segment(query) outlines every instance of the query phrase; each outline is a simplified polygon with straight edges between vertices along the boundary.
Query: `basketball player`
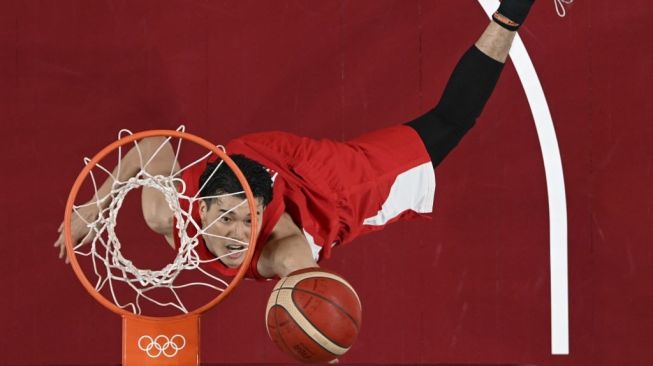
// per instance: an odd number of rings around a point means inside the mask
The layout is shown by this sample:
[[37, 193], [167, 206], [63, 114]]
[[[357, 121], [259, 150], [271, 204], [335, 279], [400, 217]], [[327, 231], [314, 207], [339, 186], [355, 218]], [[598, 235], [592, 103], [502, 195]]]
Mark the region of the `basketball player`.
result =
[[[478, 41], [463, 55], [452, 74], [441, 99], [436, 107], [417, 119], [404, 124], [375, 131], [344, 143], [330, 140], [315, 140], [279, 132], [252, 134], [233, 140], [225, 148], [247, 178], [257, 202], [258, 228], [252, 228], [247, 205], [228, 211], [242, 201], [242, 197], [233, 196], [201, 200], [193, 215], [209, 233], [227, 238], [203, 235], [196, 250], [205, 259], [219, 257], [220, 261], [212, 261], [211, 265], [225, 276], [234, 275], [245, 258], [244, 249], [252, 229], [258, 231], [258, 244], [248, 272], [249, 277], [260, 279], [285, 276], [296, 270], [317, 266], [317, 260], [329, 257], [333, 246], [344, 244], [367, 232], [380, 229], [394, 221], [428, 215], [432, 210], [435, 186], [434, 170], [474, 124], [491, 94], [500, 75], [516, 32], [525, 19], [535, 0], [503, 0], [489, 25]], [[192, 196], [202, 187], [201, 197], [243, 191], [234, 175], [227, 169], [218, 169], [214, 175], [215, 162], [205, 161], [183, 172], [182, 178], [187, 186], [186, 194]], [[150, 229], [164, 236], [174, 249], [180, 246], [171, 209], [161, 193], [155, 189], [144, 187], [142, 195], [142, 210]], [[139, 143], [146, 162], [162, 143], [166, 145], [155, 156], [147, 168], [150, 175], [169, 174], [171, 165], [176, 163], [173, 148], [161, 138], [147, 138]], [[119, 179], [128, 179], [140, 170], [138, 154], [132, 149], [123, 159]], [[72, 237], [76, 244], [87, 239], [88, 228], [75, 216], [72, 223]], [[97, 216], [97, 207], [90, 205], [80, 212], [91, 222]], [[54, 245], [60, 249], [60, 258], [67, 257], [62, 233]], [[98, 192], [101, 198], [109, 192], [111, 184], [107, 180]]]

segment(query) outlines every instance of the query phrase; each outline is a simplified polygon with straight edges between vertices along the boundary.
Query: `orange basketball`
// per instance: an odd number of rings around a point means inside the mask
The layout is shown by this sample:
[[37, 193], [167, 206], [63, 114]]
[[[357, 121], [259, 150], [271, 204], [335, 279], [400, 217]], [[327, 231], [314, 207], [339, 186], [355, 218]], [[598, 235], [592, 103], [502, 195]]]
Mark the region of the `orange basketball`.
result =
[[279, 348], [301, 362], [326, 362], [334, 359], [348, 351], [356, 339], [361, 325], [361, 306], [360, 301], [352, 286], [337, 274], [318, 268], [309, 268], [293, 272], [280, 280], [274, 288], [268, 302], [266, 313], [267, 330], [270, 337]]

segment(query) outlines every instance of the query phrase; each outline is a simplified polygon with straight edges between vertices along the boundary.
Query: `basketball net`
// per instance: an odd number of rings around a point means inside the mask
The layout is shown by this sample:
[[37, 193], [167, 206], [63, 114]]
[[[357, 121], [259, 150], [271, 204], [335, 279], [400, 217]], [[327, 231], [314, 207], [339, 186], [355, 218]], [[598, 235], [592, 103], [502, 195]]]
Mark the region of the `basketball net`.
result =
[[[83, 159], [86, 165], [75, 182], [68, 201], [64, 226], [67, 248], [73, 269], [88, 292], [106, 307], [123, 316], [123, 365], [199, 365], [199, 321], [201, 314], [225, 298], [243, 277], [253, 254], [256, 230], [251, 230], [249, 242], [211, 234], [208, 230], [222, 218], [243, 205], [249, 208], [252, 219], [251, 227], [256, 228], [256, 211], [253, 197], [245, 178], [221, 147], [212, 144], [196, 136], [186, 133], [183, 126], [174, 131], [160, 130], [135, 133], [125, 130], [119, 132], [118, 139], [91, 159]], [[123, 245], [117, 233], [117, 218], [127, 195], [137, 189], [146, 187], [154, 189], [162, 194], [173, 213], [179, 245], [175, 258], [161, 269], [140, 268], [122, 254]], [[244, 191], [211, 196], [200, 196], [203, 186], [194, 194], [187, 194], [186, 184], [180, 177], [184, 171], [216, 155], [218, 161], [205, 184], [221, 169], [231, 169], [239, 180]], [[201, 200], [215, 199], [228, 196], [247, 197], [205, 226], [192, 217]], [[235, 242], [245, 248], [214, 258], [203, 258], [196, 252], [202, 236], [212, 236]], [[224, 278], [206, 265], [227, 255], [248, 251], [237, 275], [232, 278]], [[146, 169], [167, 143], [175, 145], [175, 158], [168, 175], [151, 175]], [[137, 151], [140, 163], [138, 172], [127, 179], [120, 180], [123, 146], [130, 146]], [[194, 309], [188, 306], [178, 291], [195, 288], [212, 291], [211, 300]], [[177, 166], [183, 141], [189, 141], [209, 151], [182, 167]], [[155, 136], [165, 138], [149, 159], [145, 160], [139, 143], [142, 139]], [[90, 232], [80, 243], [73, 243], [71, 232], [71, 221], [74, 216], [81, 221]], [[81, 186], [88, 178], [94, 194], [91, 200], [81, 204], [75, 202]], [[149, 308], [158, 307], [172, 311], [174, 315], [164, 317], [148, 316], [142, 312], [145, 305]], [[100, 163], [110, 153], [117, 153], [118, 166], [113, 171]], [[97, 191], [107, 178], [110, 183], [110, 192], [102, 197]], [[89, 219], [85, 212], [90, 209], [99, 213]], [[85, 258], [85, 270], [79, 263]], [[184, 275], [193, 271], [193, 275]], [[92, 282], [87, 276], [89, 272]]]

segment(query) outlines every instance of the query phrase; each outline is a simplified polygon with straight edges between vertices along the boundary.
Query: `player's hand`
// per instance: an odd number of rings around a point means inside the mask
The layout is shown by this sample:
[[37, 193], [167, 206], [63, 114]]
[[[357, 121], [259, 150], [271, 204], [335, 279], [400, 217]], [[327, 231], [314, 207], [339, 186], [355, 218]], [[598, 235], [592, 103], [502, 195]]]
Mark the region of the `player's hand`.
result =
[[[83, 243], [89, 243], [92, 236], [89, 227], [87, 223], [95, 221], [98, 215], [98, 210], [97, 206], [93, 204], [89, 204], [79, 208], [72, 214], [71, 223], [71, 233], [73, 244], [73, 246]], [[59, 258], [64, 260], [66, 264], [70, 263], [69, 252], [67, 254], [63, 229], [64, 225], [62, 222], [58, 230], [59, 236], [53, 246], [59, 250]]]

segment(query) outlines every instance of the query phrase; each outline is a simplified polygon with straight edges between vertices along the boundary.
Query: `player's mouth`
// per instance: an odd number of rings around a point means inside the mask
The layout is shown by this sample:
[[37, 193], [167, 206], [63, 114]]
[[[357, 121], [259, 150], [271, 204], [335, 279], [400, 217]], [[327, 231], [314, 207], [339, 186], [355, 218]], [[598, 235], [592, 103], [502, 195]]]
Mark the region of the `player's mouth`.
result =
[[228, 244], [230, 245], [226, 245], [226, 249], [230, 252], [229, 253], [226, 257], [233, 260], [239, 259], [245, 255], [247, 246], [246, 245], [236, 244]]

